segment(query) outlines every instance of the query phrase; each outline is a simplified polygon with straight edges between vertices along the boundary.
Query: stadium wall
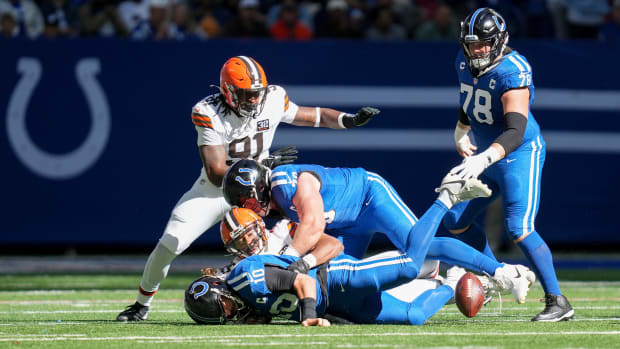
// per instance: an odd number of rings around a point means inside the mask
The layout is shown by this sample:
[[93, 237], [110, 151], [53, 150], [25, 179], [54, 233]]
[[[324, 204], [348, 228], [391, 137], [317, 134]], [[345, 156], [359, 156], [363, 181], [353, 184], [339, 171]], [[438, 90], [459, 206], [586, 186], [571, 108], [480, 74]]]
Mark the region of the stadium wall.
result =
[[[210, 85], [219, 83], [219, 68], [228, 57], [242, 54], [254, 57], [264, 66], [270, 83], [285, 86], [292, 101], [300, 105], [333, 107], [353, 112], [362, 105], [381, 107], [383, 113], [366, 127], [345, 132], [280, 126], [274, 147], [296, 144], [301, 151], [299, 162], [332, 166], [363, 167], [381, 174], [390, 181], [413, 210], [420, 216], [436, 196], [434, 190], [447, 170], [461, 161], [454, 149], [452, 133], [457, 117], [458, 88], [454, 65], [457, 43], [376, 42], [356, 41], [275, 42], [267, 40], [210, 41], [191, 43], [160, 43], [96, 39], [61, 41], [2, 41], [0, 60], [0, 110], [5, 116], [0, 125], [0, 147], [2, 187], [0, 246], [154, 246], [176, 201], [192, 184], [201, 169], [190, 111], [194, 103], [215, 91]], [[537, 41], [512, 43], [528, 58], [533, 68], [536, 97], [532, 110], [543, 130], [548, 145], [537, 228], [549, 244], [582, 247], [619, 245], [620, 235], [614, 218], [620, 208], [620, 122], [620, 48], [610, 48], [594, 42], [557, 42]], [[212, 229], [198, 240], [198, 246], [220, 246], [218, 230]]]

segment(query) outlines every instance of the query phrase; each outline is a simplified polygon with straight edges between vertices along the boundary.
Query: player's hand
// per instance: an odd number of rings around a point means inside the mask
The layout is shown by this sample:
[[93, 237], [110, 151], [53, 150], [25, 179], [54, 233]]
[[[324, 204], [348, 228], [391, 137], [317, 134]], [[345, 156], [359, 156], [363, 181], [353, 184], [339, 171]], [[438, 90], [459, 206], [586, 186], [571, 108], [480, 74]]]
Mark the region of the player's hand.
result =
[[366, 125], [370, 120], [374, 116], [380, 113], [379, 109], [371, 107], [363, 107], [354, 115], [347, 115], [343, 116], [342, 123], [346, 128], [359, 127]]
[[468, 157], [473, 155], [477, 149], [477, 147], [471, 143], [469, 136], [465, 135], [463, 137], [459, 139], [456, 143], [456, 147], [459, 154], [460, 155], [464, 158]]
[[479, 154], [480, 155], [470, 156], [465, 158], [462, 163], [451, 170], [450, 173], [458, 175], [461, 179], [465, 180], [478, 177], [489, 165], [489, 160], [487, 156]]
[[309, 270], [309, 264], [305, 261], [303, 259], [299, 259], [288, 266], [287, 270], [299, 273], [306, 274]]
[[271, 153], [268, 157], [261, 161], [261, 164], [272, 169], [279, 165], [288, 164], [294, 162], [298, 158], [297, 156], [298, 152], [295, 146], [287, 146], [289, 147], [282, 148]]
[[302, 321], [302, 325], [305, 327], [312, 326], [327, 327], [331, 326], [330, 322], [326, 319], [320, 318], [312, 318]]

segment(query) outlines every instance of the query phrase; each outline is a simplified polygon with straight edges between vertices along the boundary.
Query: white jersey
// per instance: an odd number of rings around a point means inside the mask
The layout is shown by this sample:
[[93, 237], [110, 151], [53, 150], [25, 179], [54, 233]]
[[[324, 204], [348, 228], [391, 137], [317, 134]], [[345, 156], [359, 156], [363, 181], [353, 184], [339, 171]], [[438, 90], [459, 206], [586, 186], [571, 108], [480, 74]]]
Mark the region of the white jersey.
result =
[[286, 219], [282, 219], [277, 223], [274, 226], [268, 233], [267, 238], [267, 247], [259, 254], [274, 255], [280, 255], [285, 254], [286, 249], [292, 242], [295, 232], [297, 228], [297, 223], [290, 221]]
[[263, 110], [256, 118], [240, 118], [227, 106], [219, 93], [209, 96], [197, 103], [193, 108], [191, 116], [198, 134], [197, 145], [225, 145], [227, 165], [239, 159], [250, 158], [261, 160], [268, 156], [276, 129], [280, 122], [292, 123], [299, 108], [296, 104], [290, 101], [286, 92], [282, 87], [275, 85], [270, 85], [265, 98]]

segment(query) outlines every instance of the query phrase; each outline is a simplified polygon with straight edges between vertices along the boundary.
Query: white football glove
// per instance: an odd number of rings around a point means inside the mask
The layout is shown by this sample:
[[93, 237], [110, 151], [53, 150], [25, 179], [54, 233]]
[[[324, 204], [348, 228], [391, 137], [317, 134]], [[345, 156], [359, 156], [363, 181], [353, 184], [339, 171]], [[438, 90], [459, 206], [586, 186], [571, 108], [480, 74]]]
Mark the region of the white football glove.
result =
[[501, 156], [497, 150], [493, 147], [489, 147], [487, 150], [477, 155], [466, 157], [461, 164], [453, 168], [450, 172], [450, 174], [454, 174], [463, 180], [467, 180], [472, 178], [476, 178], [488, 167], [499, 160]]
[[477, 149], [477, 147], [471, 143], [471, 141], [468, 135], [469, 129], [462, 128], [457, 125], [455, 128], [454, 137], [455, 142], [458, 153], [463, 157], [472, 156]]

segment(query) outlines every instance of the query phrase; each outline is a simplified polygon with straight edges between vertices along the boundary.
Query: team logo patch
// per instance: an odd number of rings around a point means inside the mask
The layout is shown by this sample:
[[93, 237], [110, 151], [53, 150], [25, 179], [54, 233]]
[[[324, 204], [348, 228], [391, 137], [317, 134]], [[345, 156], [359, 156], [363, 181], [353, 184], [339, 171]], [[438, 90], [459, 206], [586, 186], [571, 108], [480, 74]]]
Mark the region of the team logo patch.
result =
[[464, 70], [465, 68], [465, 62], [461, 62], [460, 65], [460, 70]]
[[259, 132], [264, 131], [269, 129], [269, 119], [264, 119], [266, 120], [261, 120], [257, 122], [257, 132]]
[[[193, 284], [189, 294], [193, 294], [194, 299], [198, 299], [201, 296], [205, 294], [209, 289], [209, 285], [205, 282], [201, 281]], [[196, 292], [198, 287], [202, 286], [202, 290]]]
[[252, 186], [255, 181], [256, 181], [256, 177], [257, 173], [253, 169], [247, 168], [241, 168], [237, 171], [241, 174], [248, 173], [249, 175], [249, 180], [244, 179], [240, 176], [235, 176], [235, 180], [244, 186]]

